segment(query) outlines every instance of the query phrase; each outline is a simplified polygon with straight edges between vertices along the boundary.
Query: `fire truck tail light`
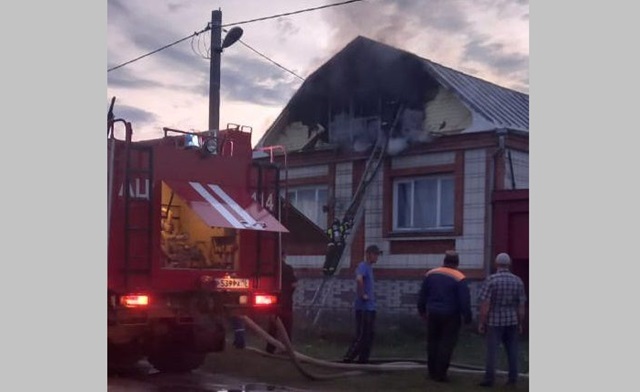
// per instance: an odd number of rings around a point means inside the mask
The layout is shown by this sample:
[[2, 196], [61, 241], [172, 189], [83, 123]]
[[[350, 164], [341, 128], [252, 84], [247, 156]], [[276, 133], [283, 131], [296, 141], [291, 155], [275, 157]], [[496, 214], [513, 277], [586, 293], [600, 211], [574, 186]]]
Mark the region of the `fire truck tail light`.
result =
[[273, 295], [268, 295], [260, 294], [255, 296], [254, 301], [255, 306], [266, 306], [275, 305], [277, 302], [277, 296]]
[[136, 307], [141, 307], [149, 305], [149, 295], [141, 295], [137, 294], [135, 295], [127, 295], [121, 296], [120, 301], [121, 305], [129, 308]]

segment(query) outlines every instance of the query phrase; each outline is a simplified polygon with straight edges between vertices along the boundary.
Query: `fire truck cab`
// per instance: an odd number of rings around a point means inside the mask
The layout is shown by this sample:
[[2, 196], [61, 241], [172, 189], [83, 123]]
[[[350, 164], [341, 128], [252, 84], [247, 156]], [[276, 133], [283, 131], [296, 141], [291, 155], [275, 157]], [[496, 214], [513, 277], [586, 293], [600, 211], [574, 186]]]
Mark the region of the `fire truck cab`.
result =
[[[189, 132], [164, 128], [164, 136], [153, 140], [133, 141], [131, 122], [112, 118], [108, 134], [108, 361], [110, 368], [127, 366], [145, 357], [159, 371], [188, 371], [201, 366], [208, 352], [225, 350], [226, 326], [233, 315], [274, 313], [277, 309], [281, 286], [281, 253], [282, 235], [288, 231], [280, 222], [279, 168], [272, 164], [258, 164], [252, 159], [251, 128], [232, 124], [225, 129], [213, 132]], [[125, 138], [114, 137], [114, 129], [119, 122], [125, 126]]]

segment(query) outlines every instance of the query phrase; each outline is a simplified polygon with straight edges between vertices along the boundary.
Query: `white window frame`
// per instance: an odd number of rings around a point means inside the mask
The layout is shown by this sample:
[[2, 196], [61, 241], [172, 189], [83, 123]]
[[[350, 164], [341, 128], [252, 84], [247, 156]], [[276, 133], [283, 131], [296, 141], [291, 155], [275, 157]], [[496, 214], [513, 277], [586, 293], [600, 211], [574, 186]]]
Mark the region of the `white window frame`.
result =
[[[427, 232], [450, 231], [455, 229], [455, 211], [456, 207], [455, 200], [455, 178], [453, 174], [439, 174], [435, 175], [428, 175], [409, 177], [405, 177], [394, 179], [393, 184], [393, 232]], [[424, 179], [437, 180], [437, 198], [436, 221], [436, 226], [430, 227], [414, 227], [413, 224], [415, 217], [414, 211], [415, 207], [415, 199], [414, 195], [416, 182]], [[398, 227], [398, 204], [399, 203], [398, 190], [400, 184], [406, 184], [408, 183], [412, 184], [411, 189], [411, 211], [410, 215], [411, 223], [408, 227]], [[452, 180], [454, 184], [452, 194], [449, 196], [454, 199], [452, 212], [453, 216], [451, 217], [452, 225], [442, 225], [442, 205], [441, 205], [443, 197], [442, 180]]]
[[[311, 217], [306, 214], [297, 206], [296, 201], [289, 197], [289, 202], [294, 206], [300, 210], [304, 215], [317, 225], [324, 230], [327, 228], [327, 216], [325, 211], [323, 211], [323, 208], [326, 204], [328, 200], [328, 196], [329, 188], [327, 185], [306, 185], [302, 186], [298, 186], [288, 187], [287, 192], [290, 193], [295, 193], [297, 198], [298, 192], [302, 191], [306, 191], [313, 190], [315, 194], [315, 198], [316, 210], [317, 217]], [[327, 199], [323, 200], [319, 200], [319, 192], [324, 190]], [[322, 221], [317, 223], [316, 219], [320, 219]], [[285, 191], [282, 190], [283, 196]]]

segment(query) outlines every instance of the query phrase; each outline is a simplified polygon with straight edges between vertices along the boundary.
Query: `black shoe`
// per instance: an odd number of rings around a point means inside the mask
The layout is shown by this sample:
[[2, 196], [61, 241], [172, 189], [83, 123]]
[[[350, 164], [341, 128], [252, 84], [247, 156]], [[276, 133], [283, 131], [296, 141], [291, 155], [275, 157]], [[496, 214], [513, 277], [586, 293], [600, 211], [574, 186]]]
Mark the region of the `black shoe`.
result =
[[480, 383], [479, 382], [478, 386], [485, 387], [491, 387], [493, 386], [493, 382], [488, 381], [484, 381]]
[[447, 383], [451, 380], [447, 377], [449, 376], [444, 375], [446, 376], [438, 376], [434, 378], [435, 381], [445, 383]]
[[353, 361], [353, 360], [348, 358], [344, 358], [340, 361], [343, 363], [352, 363]]

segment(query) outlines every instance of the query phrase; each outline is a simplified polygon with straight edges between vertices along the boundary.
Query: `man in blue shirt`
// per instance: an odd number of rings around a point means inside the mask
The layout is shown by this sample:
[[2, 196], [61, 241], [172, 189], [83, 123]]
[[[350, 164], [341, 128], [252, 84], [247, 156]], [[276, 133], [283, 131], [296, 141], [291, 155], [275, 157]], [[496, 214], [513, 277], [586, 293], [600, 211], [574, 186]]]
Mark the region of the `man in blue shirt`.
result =
[[356, 333], [354, 338], [343, 359], [343, 362], [348, 363], [353, 362], [357, 356], [357, 363], [368, 363], [374, 336], [374, 328], [376, 313], [376, 303], [374, 291], [374, 276], [372, 267], [377, 261], [382, 251], [375, 245], [371, 245], [366, 248], [365, 255], [365, 260], [359, 263], [356, 272], [356, 286], [357, 296], [354, 303], [356, 326]]
[[470, 302], [470, 293], [465, 275], [458, 270], [459, 256], [455, 251], [446, 251], [442, 266], [430, 270], [425, 274], [418, 297], [417, 306], [419, 314], [427, 323], [427, 355], [429, 376], [436, 381], [443, 382], [448, 381], [447, 373], [452, 355], [458, 339], [462, 318], [466, 324], [471, 323], [472, 317]]

